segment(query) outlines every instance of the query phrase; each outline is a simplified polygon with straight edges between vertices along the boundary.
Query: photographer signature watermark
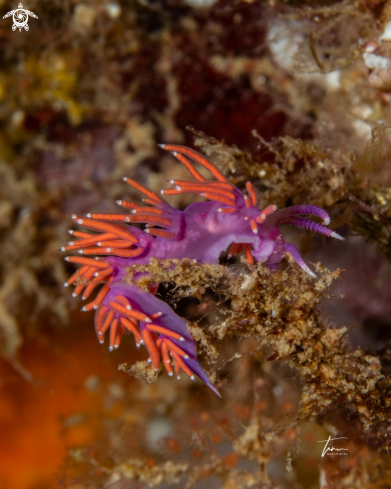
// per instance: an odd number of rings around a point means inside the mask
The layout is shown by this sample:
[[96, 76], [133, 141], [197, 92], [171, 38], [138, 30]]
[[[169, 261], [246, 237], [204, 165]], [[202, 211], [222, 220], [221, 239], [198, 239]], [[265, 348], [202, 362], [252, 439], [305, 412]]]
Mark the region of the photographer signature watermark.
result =
[[13, 24], [12, 29], [14, 32], [17, 28], [21, 32], [22, 27], [27, 31], [29, 30], [28, 21], [29, 16], [39, 19], [34, 13], [23, 8], [23, 4], [19, 2], [18, 8], [14, 10], [10, 11], [5, 15], [4, 14], [3, 19], [7, 18], [11, 16], [13, 17]]
[[346, 448], [336, 448], [328, 444], [332, 441], [344, 439], [349, 439], [345, 437], [332, 438], [329, 436], [328, 440], [318, 441], [318, 443], [325, 443], [325, 445], [322, 452], [322, 458], [326, 455], [331, 456], [346, 456], [347, 454], [348, 449]]

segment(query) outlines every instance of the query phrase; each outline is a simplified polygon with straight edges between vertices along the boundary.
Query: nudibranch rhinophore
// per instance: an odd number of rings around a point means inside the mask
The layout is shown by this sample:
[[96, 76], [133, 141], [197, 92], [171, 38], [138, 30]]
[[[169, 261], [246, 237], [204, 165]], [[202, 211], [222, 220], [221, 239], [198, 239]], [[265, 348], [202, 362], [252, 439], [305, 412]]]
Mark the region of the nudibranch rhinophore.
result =
[[[162, 362], [169, 376], [173, 376], [173, 368], [178, 379], [181, 370], [192, 379], [196, 375], [219, 395], [197, 360], [195, 343], [188, 329], [186, 320], [180, 317], [164, 302], [155, 296], [159, 283], [152, 284], [149, 292], [125, 282], [126, 268], [133, 264], [148, 265], [151, 258], [164, 259], [193, 259], [200, 263], [215, 264], [219, 262], [220, 255], [230, 247], [229, 257], [244, 250], [249, 263], [260, 260], [274, 270], [287, 251], [299, 266], [315, 278], [313, 273], [307, 266], [294, 245], [285, 241], [277, 225], [284, 223], [303, 227], [333, 238], [344, 239], [326, 226], [331, 222], [328, 213], [321, 208], [311, 205], [299, 205], [280, 210], [273, 204], [259, 210], [257, 195], [251, 182], [246, 183], [247, 195], [230, 183], [222, 173], [200, 154], [184, 146], [161, 144], [161, 148], [171, 152], [189, 171], [195, 181], [169, 180], [174, 188], [161, 191], [159, 195], [145, 188], [133, 180], [125, 177], [125, 181], [144, 195], [144, 206], [125, 201], [116, 201], [130, 212], [123, 214], [88, 214], [84, 217], [72, 215], [76, 223], [94, 232], [69, 231], [77, 240], [69, 242], [61, 251], [75, 251], [82, 256], [70, 256], [64, 259], [81, 266], [64, 285], [75, 284], [74, 297], [81, 293], [83, 300], [87, 299], [97, 286], [102, 286], [93, 301], [82, 307], [84, 311], [96, 309], [95, 327], [98, 340], [103, 344], [106, 331], [109, 333], [109, 350], [117, 349], [125, 332], [133, 334], [137, 346], [143, 344], [148, 350], [149, 360], [157, 372]], [[196, 202], [181, 211], [168, 204], [161, 196], [193, 193], [206, 198], [208, 202]], [[193, 161], [200, 164], [212, 174], [213, 180], [206, 180], [193, 165]], [[306, 219], [305, 215], [316, 216], [322, 220], [322, 224]], [[147, 223], [143, 231], [131, 223]]]

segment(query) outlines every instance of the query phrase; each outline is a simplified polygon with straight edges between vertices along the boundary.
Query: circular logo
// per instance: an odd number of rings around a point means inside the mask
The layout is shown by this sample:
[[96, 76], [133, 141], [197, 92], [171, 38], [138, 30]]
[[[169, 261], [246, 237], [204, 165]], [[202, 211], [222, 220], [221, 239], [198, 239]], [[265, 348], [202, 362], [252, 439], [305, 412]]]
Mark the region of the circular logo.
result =
[[14, 24], [12, 27], [13, 31], [17, 28], [21, 29], [22, 28], [28, 29], [28, 24], [27, 26], [28, 20], [28, 15], [25, 9], [16, 9], [13, 14], [13, 18]]

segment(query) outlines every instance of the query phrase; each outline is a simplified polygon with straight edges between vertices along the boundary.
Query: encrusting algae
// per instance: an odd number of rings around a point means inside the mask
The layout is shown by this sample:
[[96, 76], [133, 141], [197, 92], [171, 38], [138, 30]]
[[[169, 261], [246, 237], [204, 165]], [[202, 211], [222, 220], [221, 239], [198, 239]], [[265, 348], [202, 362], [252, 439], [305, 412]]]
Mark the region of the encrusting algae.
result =
[[[300, 452], [303, 423], [324, 418], [330, 423], [329, 414], [332, 410], [341, 430], [340, 418], [353, 417], [355, 429], [369, 437], [380, 452], [389, 452], [388, 436], [390, 411], [388, 396], [390, 381], [382, 372], [379, 358], [349, 347], [348, 327], [336, 328], [322, 320], [318, 310], [321, 301], [329, 296], [329, 288], [333, 281], [343, 277], [343, 269], [331, 272], [319, 263], [314, 266], [319, 279], [314, 279], [299, 269], [290, 256], [286, 254], [289, 264], [284, 270], [271, 271], [264, 263], [248, 264], [243, 256], [237, 264], [201, 264], [188, 259], [160, 260], [152, 257], [149, 264], [127, 266], [124, 282], [148, 290], [157, 283], [165, 284], [169, 291], [168, 300], [174, 305], [195, 298], [201, 303], [189, 328], [196, 345], [199, 360], [215, 385], [222, 388], [223, 396], [236, 397], [235, 389], [240, 388], [240, 374], [234, 372], [239, 360], [247, 362], [259, 357], [265, 374], [253, 375], [252, 411], [247, 412], [248, 425], [237, 439], [233, 438], [232, 428], [225, 428], [233, 447], [232, 459], [235, 468], [241, 457], [257, 461], [259, 472], [221, 469], [224, 458], [217, 458], [213, 450], [204, 463], [188, 462], [154, 462], [149, 469], [141, 464], [139, 458], [127, 459], [124, 463], [108, 468], [78, 452], [83, 462], [97, 464], [115, 480], [133, 479], [143, 481], [152, 487], [186, 480], [189, 488], [197, 481], [213, 474], [225, 478], [225, 487], [277, 487], [266, 470], [272, 453], [286, 445], [287, 474], [292, 474], [292, 461]], [[227, 174], [234, 173], [235, 183], [244, 181], [246, 168], [265, 172], [261, 183], [267, 188], [262, 196], [278, 195], [278, 185], [287, 200], [299, 193], [306, 202], [317, 203], [332, 203], [339, 210], [340, 201], [347, 202], [350, 219], [362, 209], [355, 209], [346, 194], [362, 188], [361, 198], [367, 198], [369, 192], [358, 185], [359, 177], [345, 159], [345, 168], [338, 171], [323, 154], [323, 165], [313, 165], [313, 158], [320, 159], [315, 147], [293, 140], [288, 152], [275, 151], [281, 158], [288, 153], [292, 174], [286, 168], [273, 164], [249, 164], [251, 156], [217, 142], [203, 138], [199, 140], [211, 155], [217, 154], [226, 165], [218, 165]], [[271, 389], [270, 366], [282, 363], [295, 372], [295, 381], [301, 385], [299, 399], [294, 403], [287, 401], [284, 406], [288, 419], [275, 419], [270, 413], [276, 398], [267, 402], [255, 391]], [[169, 410], [171, 418], [177, 410], [189, 414], [192, 395], [200, 392], [198, 386], [195, 391], [185, 384], [176, 391], [175, 400], [181, 407], [163, 401], [164, 386], [156, 392], [163, 411]], [[119, 368], [148, 383], [156, 383], [163, 369], [156, 370], [146, 361], [131, 366], [122, 363]], [[356, 462], [348, 471], [366, 479], [362, 463], [373, 463], [368, 451], [358, 452], [349, 444]], [[250, 338], [254, 343], [251, 350], [241, 351], [239, 339]], [[306, 159], [306, 164], [293, 173], [295, 158]], [[188, 453], [182, 434], [177, 453]], [[212, 297], [218, 308], [208, 312], [208, 297]], [[308, 187], [308, 171], [317, 185]], [[209, 408], [214, 412], [221, 409], [215, 403]], [[258, 413], [266, 409], [270, 414], [265, 418]], [[339, 223], [351, 223], [344, 214]], [[183, 390], [189, 389], [190, 400], [185, 398]], [[219, 415], [212, 415], [213, 423], [218, 423]], [[286, 139], [275, 144], [290, 144]], [[344, 189], [347, 184], [352, 185], [351, 189]], [[285, 182], [290, 177], [290, 186]], [[339, 183], [337, 188], [332, 179]]]

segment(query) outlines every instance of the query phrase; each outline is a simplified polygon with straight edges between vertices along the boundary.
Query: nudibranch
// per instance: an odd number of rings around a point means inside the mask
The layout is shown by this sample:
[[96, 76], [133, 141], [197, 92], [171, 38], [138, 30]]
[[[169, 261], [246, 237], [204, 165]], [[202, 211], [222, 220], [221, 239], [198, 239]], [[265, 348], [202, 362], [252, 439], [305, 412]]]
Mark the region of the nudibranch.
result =
[[[125, 181], [144, 195], [142, 206], [123, 200], [116, 202], [130, 212], [122, 214], [88, 214], [84, 217], [72, 215], [76, 223], [93, 232], [69, 231], [77, 240], [69, 242], [61, 251], [75, 251], [82, 256], [68, 256], [66, 260], [81, 266], [64, 285], [75, 284], [74, 297], [82, 292], [82, 300], [88, 299], [97, 286], [102, 286], [93, 300], [83, 307], [84, 311], [95, 309], [95, 329], [99, 341], [103, 344], [106, 331], [109, 336], [109, 350], [117, 349], [124, 334], [131, 333], [138, 347], [142, 343], [147, 349], [153, 368], [158, 372], [161, 361], [170, 377], [175, 373], [178, 379], [181, 370], [194, 381], [196, 375], [219, 395], [197, 360], [195, 343], [188, 329], [186, 320], [179, 316], [164, 302], [155, 296], [159, 284], [154, 284], [149, 292], [125, 282], [126, 268], [134, 264], [149, 264], [150, 258], [167, 259], [193, 259], [200, 263], [217, 264], [221, 254], [230, 248], [229, 257], [243, 251], [249, 263], [256, 261], [264, 262], [273, 270], [288, 252], [299, 266], [315, 278], [313, 273], [307, 266], [294, 245], [285, 241], [278, 226], [283, 223], [303, 227], [333, 238], [343, 239], [326, 226], [331, 222], [328, 213], [315, 205], [299, 205], [280, 210], [274, 205], [270, 205], [260, 211], [256, 192], [250, 181], [246, 183], [247, 195], [230, 183], [222, 173], [200, 154], [184, 146], [163, 144], [159, 146], [168, 151], [185, 166], [193, 177], [193, 181], [170, 180], [173, 188], [160, 191], [160, 195], [148, 190], [135, 181], [125, 177]], [[161, 196], [193, 193], [205, 198], [207, 202], [196, 202], [181, 211], [168, 204]], [[194, 166], [194, 162], [200, 164], [210, 172], [214, 179], [208, 181]], [[322, 220], [322, 224], [306, 219], [305, 215], [316, 216]], [[144, 230], [131, 225], [132, 223], [146, 223]]]

